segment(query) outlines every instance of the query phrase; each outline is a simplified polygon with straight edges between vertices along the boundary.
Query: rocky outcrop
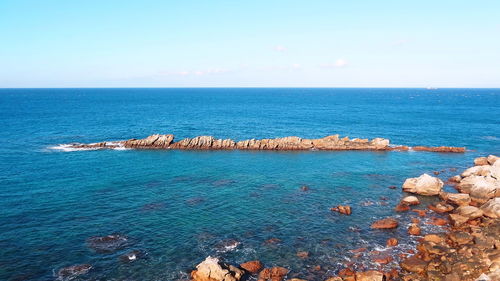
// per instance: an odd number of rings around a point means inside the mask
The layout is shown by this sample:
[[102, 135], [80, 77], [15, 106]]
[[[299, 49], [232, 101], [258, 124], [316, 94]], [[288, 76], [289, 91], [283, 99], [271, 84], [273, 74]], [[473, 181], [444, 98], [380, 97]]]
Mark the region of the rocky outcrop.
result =
[[371, 226], [372, 229], [389, 229], [396, 228], [398, 225], [398, 221], [392, 218], [385, 218], [387, 219], [382, 219], [374, 222]]
[[[93, 143], [89, 144], [73, 144], [69, 145], [70, 148], [81, 149], [114, 149], [121, 148], [144, 149], [175, 149], [198, 150], [231, 150], [235, 149], [242, 150], [370, 150], [381, 151], [400, 150], [405, 151], [411, 149], [403, 146], [397, 147], [392, 147], [389, 140], [384, 138], [364, 139], [341, 137], [338, 135], [333, 135], [317, 139], [305, 139], [294, 136], [270, 139], [251, 139], [239, 141], [235, 141], [230, 139], [217, 139], [212, 136], [199, 136], [192, 138], [186, 138], [174, 143], [174, 135], [170, 134], [155, 134], [142, 139], [133, 139], [122, 141]], [[430, 147], [416, 146], [413, 150], [437, 152], [464, 152], [466, 148], [460, 147]]]
[[[490, 155], [486, 160], [489, 165], [481, 165], [472, 167], [464, 171], [461, 175], [462, 178], [456, 187], [461, 193], [469, 194], [472, 201], [482, 204], [493, 198], [500, 196], [500, 161], [496, 161], [496, 156]], [[477, 162], [484, 163], [484, 157], [482, 160], [474, 161]]]
[[234, 266], [226, 264], [222, 262], [217, 258], [212, 257], [208, 256], [203, 262], [196, 266], [196, 270], [192, 271], [191, 276], [194, 281], [236, 281], [240, 280], [244, 273], [244, 271]]
[[258, 281], [279, 281], [283, 280], [286, 275], [288, 274], [289, 270], [283, 267], [274, 267], [270, 268], [266, 268], [262, 270], [259, 274], [258, 279]]
[[245, 270], [251, 273], [251, 274], [255, 274], [259, 272], [262, 268], [263, 266], [261, 262], [257, 260], [253, 260], [255, 261], [250, 261], [240, 264], [240, 267]]
[[424, 174], [417, 178], [410, 178], [405, 181], [402, 187], [403, 191], [417, 194], [430, 196], [439, 194], [444, 184], [439, 178], [433, 177], [427, 174]]

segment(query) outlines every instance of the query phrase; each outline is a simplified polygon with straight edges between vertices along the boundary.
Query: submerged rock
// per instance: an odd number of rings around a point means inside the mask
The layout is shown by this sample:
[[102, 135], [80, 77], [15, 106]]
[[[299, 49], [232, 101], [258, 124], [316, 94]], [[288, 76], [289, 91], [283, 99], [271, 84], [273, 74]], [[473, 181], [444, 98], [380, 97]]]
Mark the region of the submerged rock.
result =
[[259, 272], [262, 268], [263, 266], [261, 262], [257, 260], [253, 260], [255, 261], [250, 261], [240, 264], [240, 267], [245, 270], [251, 273], [251, 274], [255, 274]]
[[117, 250], [121, 249], [128, 245], [129, 240], [126, 236], [119, 234], [111, 234], [113, 235], [101, 236], [92, 237], [87, 240], [88, 246], [98, 252], [113, 252]]
[[58, 272], [57, 277], [58, 275], [58, 280], [70, 280], [80, 275], [82, 275], [88, 273], [92, 268], [93, 267], [89, 264], [78, 264], [80, 265], [75, 265], [67, 267], [61, 268]]
[[226, 264], [222, 262], [217, 258], [212, 257], [208, 256], [203, 262], [196, 266], [196, 270], [192, 271], [191, 276], [194, 281], [238, 281], [244, 275], [244, 271], [234, 266]]
[[339, 206], [331, 208], [330, 210], [333, 211], [338, 212], [342, 214], [349, 215], [353, 212], [351, 212], [351, 207], [347, 205], [344, 206], [340, 205]]
[[396, 228], [398, 225], [398, 221], [392, 218], [386, 218], [374, 222], [371, 226], [372, 229], [389, 229]]
[[283, 267], [273, 267], [271, 268], [266, 268], [261, 271], [259, 275], [259, 281], [279, 281], [283, 280], [286, 275], [288, 274], [289, 270]]
[[424, 174], [417, 178], [410, 178], [405, 181], [403, 185], [403, 191], [417, 194], [430, 196], [434, 195], [438, 195], [442, 188], [444, 184], [440, 179], [431, 176], [427, 174]]

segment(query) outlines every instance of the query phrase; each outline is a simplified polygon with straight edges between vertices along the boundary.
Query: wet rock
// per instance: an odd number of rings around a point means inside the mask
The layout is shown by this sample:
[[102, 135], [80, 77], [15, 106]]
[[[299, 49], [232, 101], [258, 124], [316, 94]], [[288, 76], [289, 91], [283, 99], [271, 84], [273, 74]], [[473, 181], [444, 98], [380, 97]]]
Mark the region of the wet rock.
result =
[[417, 236], [421, 234], [421, 230], [419, 226], [418, 225], [413, 223], [413, 224], [410, 225], [408, 229], [408, 234], [413, 235], [417, 235]]
[[465, 147], [450, 147], [444, 146], [436, 147], [418, 146], [414, 146], [416, 147], [412, 147], [412, 150], [417, 151], [437, 152], [443, 152], [460, 153], [464, 153], [465, 151]]
[[483, 212], [485, 216], [492, 218], [496, 218], [496, 219], [500, 218], [500, 197], [496, 197], [496, 198], [491, 199], [481, 206], [480, 208]]
[[331, 277], [325, 280], [326, 281], [342, 281], [344, 280], [340, 277]]
[[470, 195], [469, 194], [459, 193], [453, 193], [441, 192], [439, 195], [441, 199], [442, 199], [448, 202], [456, 205], [461, 206], [469, 205], [471, 201]]
[[404, 260], [400, 263], [401, 268], [405, 270], [410, 272], [419, 273], [419, 274], [425, 272], [428, 263], [420, 259], [416, 256], [412, 256]]
[[409, 205], [419, 205], [420, 203], [419, 199], [415, 196], [408, 196], [404, 197], [401, 201], [401, 203], [403, 203]]
[[430, 196], [434, 195], [438, 195], [442, 188], [444, 184], [440, 179], [431, 176], [427, 174], [424, 174], [417, 178], [410, 178], [405, 181], [403, 185], [403, 191], [417, 194]]
[[384, 275], [382, 272], [373, 270], [369, 270], [371, 271], [359, 272], [357, 272], [355, 276], [356, 276], [356, 281], [383, 281], [384, 279]]
[[339, 206], [331, 208], [330, 210], [333, 211], [338, 212], [342, 214], [349, 215], [352, 213], [351, 208], [350, 206], [346, 205], [345, 206], [339, 205]]
[[459, 183], [461, 181], [462, 177], [460, 175], [456, 175], [454, 176], [449, 178], [448, 181], [450, 183]]
[[80, 275], [82, 275], [88, 273], [92, 268], [93, 267], [89, 264], [78, 264], [80, 265], [75, 265], [67, 267], [61, 268], [58, 272], [58, 278], [64, 280], [70, 280]]
[[425, 217], [427, 212], [427, 210], [417, 209], [413, 209], [412, 211], [417, 213], [420, 217]]
[[302, 258], [300, 259], [305, 259], [309, 257], [309, 252], [305, 251], [300, 251], [296, 253], [297, 257]]
[[398, 241], [396, 238], [389, 238], [386, 243], [386, 246], [389, 247], [397, 246], [399, 242]]
[[428, 234], [423, 237], [424, 241], [431, 242], [438, 244], [445, 242], [446, 238], [446, 236], [444, 233], [441, 233], [437, 234]]
[[266, 268], [264, 269], [260, 272], [258, 280], [261, 281], [280, 281], [284, 279], [284, 278], [288, 273], [288, 269], [287, 269], [283, 267], [273, 267], [271, 268]]
[[123, 262], [133, 262], [146, 256], [146, 253], [139, 250], [134, 250], [120, 256], [119, 259]]
[[374, 255], [376, 256], [372, 257], [372, 261], [379, 264], [384, 264], [384, 265], [389, 263], [393, 261], [393, 260], [392, 256], [385, 254], [380, 254], [378, 255]]
[[308, 191], [311, 189], [306, 185], [302, 185], [304, 186], [301, 186], [300, 190], [306, 192], [304, 191]]
[[101, 236], [92, 237], [87, 240], [88, 246], [98, 252], [113, 252], [123, 248], [129, 244], [129, 240], [126, 236], [119, 234], [111, 234], [113, 235]]
[[436, 202], [436, 203], [429, 205], [428, 208], [437, 213], [446, 213], [451, 211], [454, 210], [454, 207], [444, 202]]
[[371, 226], [372, 229], [392, 229], [397, 227], [398, 225], [398, 221], [392, 218], [385, 218], [387, 219], [382, 219], [374, 222]]
[[240, 264], [240, 267], [248, 272], [252, 273], [250, 274], [255, 274], [259, 272], [262, 269], [263, 265], [260, 261], [256, 260], [252, 261], [250, 261]]
[[241, 278], [244, 273], [242, 270], [234, 266], [226, 264], [222, 262], [217, 258], [211, 257], [209, 256], [201, 263], [196, 266], [196, 270], [192, 271], [191, 278], [195, 281], [237, 281]]
[[410, 210], [410, 208], [408, 204], [404, 203], [403, 204], [402, 202], [397, 205], [396, 204], [395, 211], [398, 212], [404, 212]]
[[439, 226], [444, 226], [449, 224], [448, 220], [441, 218], [436, 217], [432, 217], [430, 222], [427, 223], [429, 224]]

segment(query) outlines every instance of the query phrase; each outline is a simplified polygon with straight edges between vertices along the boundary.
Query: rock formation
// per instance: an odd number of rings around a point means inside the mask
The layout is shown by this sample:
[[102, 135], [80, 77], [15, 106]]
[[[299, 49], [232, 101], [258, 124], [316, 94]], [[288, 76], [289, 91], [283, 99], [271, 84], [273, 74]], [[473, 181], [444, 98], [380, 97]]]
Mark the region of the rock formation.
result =
[[212, 257], [208, 256], [203, 262], [196, 266], [196, 270], [192, 271], [191, 276], [194, 281], [238, 281], [244, 275], [244, 271], [234, 266], [226, 264], [222, 262], [217, 258]]
[[[93, 143], [89, 144], [73, 144], [69, 145], [70, 148], [79, 149], [115, 149], [120, 148], [143, 149], [174, 149], [197, 150], [291, 150], [362, 150], [385, 151], [396, 150], [405, 151], [411, 149], [405, 146], [391, 147], [389, 139], [379, 138], [375, 138], [371, 140], [345, 137], [342, 138], [338, 135], [333, 135], [318, 139], [305, 139], [294, 136], [270, 139], [251, 139], [239, 141], [235, 141], [230, 139], [217, 139], [212, 136], [199, 136], [192, 138], [186, 138], [174, 143], [174, 135], [170, 134], [161, 135], [155, 134], [142, 139], [133, 139], [122, 141]], [[465, 147], [428, 147], [419, 146], [411, 148], [414, 150], [437, 152], [465, 152]]]
[[433, 177], [427, 174], [424, 174], [417, 178], [410, 178], [405, 181], [402, 187], [403, 191], [417, 194], [430, 196], [434, 195], [438, 195], [442, 188], [444, 184], [439, 178]]

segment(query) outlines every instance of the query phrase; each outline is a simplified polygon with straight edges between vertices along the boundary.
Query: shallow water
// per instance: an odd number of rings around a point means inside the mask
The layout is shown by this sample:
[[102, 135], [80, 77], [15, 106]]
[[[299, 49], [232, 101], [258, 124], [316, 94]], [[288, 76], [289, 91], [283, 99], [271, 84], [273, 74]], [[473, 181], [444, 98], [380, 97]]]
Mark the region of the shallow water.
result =
[[[369, 251], [384, 249], [387, 237], [398, 237], [402, 244], [389, 251], [403, 252], [416, 242], [404, 233], [414, 212], [395, 214], [393, 209], [403, 194], [399, 188], [405, 178], [435, 171], [444, 171], [438, 176], [444, 179], [467, 167], [475, 156], [500, 152], [500, 90], [443, 89], [439, 90], [405, 89], [74, 89], [14, 90], [2, 89], [0, 93], [1, 144], [0, 149], [0, 202], [2, 209], [0, 228], [0, 280], [55, 280], [54, 273], [62, 267], [82, 263], [92, 264], [93, 268], [83, 280], [176, 280], [185, 278], [190, 270], [208, 255], [219, 256], [234, 264], [257, 258], [268, 266], [277, 265], [289, 267], [293, 276], [318, 280], [335, 273], [352, 260], [357, 268], [372, 267]], [[155, 151], [125, 150], [65, 152], [49, 148], [66, 143], [141, 138], [154, 133], [174, 133], [177, 139], [202, 135], [236, 139], [280, 137], [291, 135], [312, 138], [335, 134], [364, 138], [386, 137], [396, 144], [465, 146], [470, 150], [464, 154], [448, 154], [417, 152], [359, 152], [187, 151]], [[127, 246], [112, 253], [98, 253], [88, 247], [87, 238], [113, 233], [125, 234], [129, 239]], [[368, 228], [372, 221], [387, 216], [398, 216], [402, 223], [397, 230], [381, 231]], [[136, 249], [146, 252], [147, 256], [132, 263], [121, 262], [118, 256]], [[328, 210], [339, 203], [353, 206], [353, 214], [346, 217]], [[348, 251], [361, 247], [370, 249], [357, 259]], [[298, 251], [310, 251], [310, 257], [304, 260], [295, 256]], [[280, 243], [265, 243], [270, 238], [280, 238]], [[420, 198], [424, 203], [433, 202], [433, 198]], [[304, 184], [311, 188], [306, 192], [299, 190]], [[436, 229], [424, 223], [426, 231]], [[322, 271], [313, 270], [316, 265], [322, 265]]]

